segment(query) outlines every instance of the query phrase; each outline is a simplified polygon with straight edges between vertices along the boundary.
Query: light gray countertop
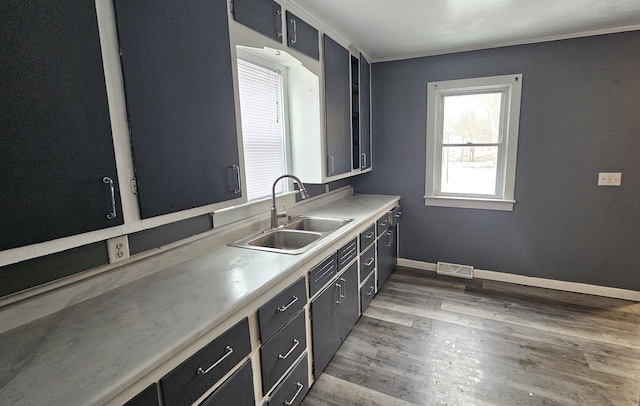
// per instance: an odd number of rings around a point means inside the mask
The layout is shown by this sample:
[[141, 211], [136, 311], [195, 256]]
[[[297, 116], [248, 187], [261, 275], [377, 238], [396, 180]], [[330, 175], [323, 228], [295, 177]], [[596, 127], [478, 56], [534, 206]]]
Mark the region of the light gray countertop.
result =
[[[218, 247], [205, 254], [166, 268], [145, 277], [4, 333], [0, 335], [0, 404], [5, 405], [89, 405], [105, 403], [227, 319], [239, 309], [248, 305], [340, 238], [352, 233], [374, 214], [398, 201], [398, 196], [372, 195], [358, 195], [343, 198], [313, 210], [307, 214], [355, 219], [308, 252], [300, 255], [280, 254], [227, 246]], [[188, 250], [189, 244], [175, 249]]]

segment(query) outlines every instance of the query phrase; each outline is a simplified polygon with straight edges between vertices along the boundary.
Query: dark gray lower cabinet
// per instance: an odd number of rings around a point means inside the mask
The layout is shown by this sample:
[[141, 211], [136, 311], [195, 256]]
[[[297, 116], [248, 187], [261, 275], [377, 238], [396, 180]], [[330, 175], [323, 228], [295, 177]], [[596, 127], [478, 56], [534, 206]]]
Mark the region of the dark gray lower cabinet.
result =
[[318, 377], [327, 365], [357, 321], [359, 316], [358, 289], [358, 265], [355, 261], [348, 269], [338, 276], [337, 280], [322, 291], [311, 303], [312, 327], [313, 369], [314, 376]]
[[381, 288], [392, 272], [397, 262], [397, 226], [390, 226], [380, 237], [378, 241], [378, 288]]
[[250, 359], [245, 364], [222, 384], [201, 406], [255, 406], [255, 397], [253, 387], [253, 376]]
[[246, 356], [251, 352], [248, 319], [245, 318], [163, 377], [160, 381], [160, 385], [163, 399], [163, 405], [167, 406], [182, 405], [190, 405], [201, 396]]
[[360, 290], [361, 312], [364, 312], [375, 295], [375, 285], [376, 281], [375, 278], [375, 274], [372, 272], [366, 279]]
[[308, 375], [308, 358], [306, 353], [282, 382], [278, 386], [271, 395], [267, 401], [267, 406], [298, 406], [308, 391], [309, 390]]
[[155, 382], [137, 395], [131, 400], [124, 404], [124, 406], [159, 406], [158, 393], [158, 387]]
[[300, 311], [300, 313], [284, 327], [272, 338], [266, 343], [262, 345], [260, 352], [261, 369], [262, 373], [263, 393], [267, 393], [293, 363], [306, 349], [306, 316], [304, 311]]

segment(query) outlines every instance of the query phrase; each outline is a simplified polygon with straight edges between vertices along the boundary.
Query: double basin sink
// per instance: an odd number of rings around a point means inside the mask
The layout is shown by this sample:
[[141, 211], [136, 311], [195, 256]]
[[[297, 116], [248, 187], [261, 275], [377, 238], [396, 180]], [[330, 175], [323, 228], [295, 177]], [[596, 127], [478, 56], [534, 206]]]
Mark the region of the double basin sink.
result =
[[291, 221], [277, 229], [271, 229], [254, 234], [229, 244], [232, 246], [279, 253], [292, 254], [300, 254], [305, 252], [322, 239], [350, 222], [353, 219], [342, 219], [319, 217], [305, 216], [301, 216], [292, 219]]

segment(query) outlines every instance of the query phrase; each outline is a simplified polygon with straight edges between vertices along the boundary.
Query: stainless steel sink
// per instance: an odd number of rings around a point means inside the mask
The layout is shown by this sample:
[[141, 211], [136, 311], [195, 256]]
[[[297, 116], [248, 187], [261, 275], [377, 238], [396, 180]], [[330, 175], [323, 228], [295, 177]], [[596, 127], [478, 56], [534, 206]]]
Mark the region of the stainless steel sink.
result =
[[291, 219], [293, 220], [277, 229], [270, 229], [248, 236], [228, 245], [232, 246], [272, 252], [290, 254], [300, 254], [305, 252], [311, 248], [323, 238], [350, 222], [353, 219], [341, 219], [304, 216]]
[[316, 217], [302, 216], [293, 219], [283, 227], [292, 230], [300, 230], [324, 233], [329, 233], [334, 231], [351, 221], [351, 219], [340, 219]]

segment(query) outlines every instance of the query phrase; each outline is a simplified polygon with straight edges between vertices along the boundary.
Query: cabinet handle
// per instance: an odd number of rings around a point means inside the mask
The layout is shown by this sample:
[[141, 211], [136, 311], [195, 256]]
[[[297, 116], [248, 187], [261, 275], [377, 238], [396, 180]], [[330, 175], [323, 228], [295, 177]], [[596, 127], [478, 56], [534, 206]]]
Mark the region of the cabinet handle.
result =
[[376, 234], [373, 231], [371, 232], [365, 236], [365, 239], [370, 239]]
[[290, 44], [292, 45], [296, 43], [297, 41], [297, 28], [296, 21], [295, 19], [291, 19], [289, 20], [293, 27], [293, 30], [294, 38], [290, 40]]
[[372, 256], [366, 263], [365, 261], [365, 266], [369, 266], [373, 264], [374, 263], [374, 259]]
[[393, 230], [392, 232], [391, 230], [387, 232], [387, 236], [389, 237], [389, 240], [387, 244], [387, 247], [391, 247], [394, 241], [393, 236]]
[[104, 184], [108, 184], [110, 189], [111, 211], [111, 212], [106, 215], [106, 218], [110, 220], [116, 218], [117, 214], [116, 212], [115, 193], [113, 181], [110, 177], [105, 176], [102, 180]]
[[396, 212], [395, 216], [396, 218], [400, 218], [402, 216], [402, 212], [401, 211], [397, 211], [399, 212]]
[[225, 346], [225, 354], [213, 364], [205, 370], [202, 367], [198, 368], [197, 373], [199, 375], [203, 375], [208, 373], [209, 372], [223, 361], [233, 353], [233, 348], [229, 346]]
[[283, 312], [285, 311], [296, 302], [298, 301], [298, 297], [296, 296], [292, 296], [292, 300], [286, 305], [281, 306], [277, 308], [277, 312]]
[[341, 304], [341, 298], [345, 297], [342, 294], [342, 285], [338, 283], [336, 283], [336, 287], [340, 288], [339, 289], [339, 300], [336, 301], [336, 304]]
[[386, 220], [382, 220], [384, 221], [380, 222], [380, 226], [382, 227], [386, 227], [388, 225], [388, 221]]
[[[342, 283], [340, 293], [341, 293], [340, 297], [342, 298], [346, 298], [346, 279], [342, 278], [340, 278], [340, 280]], [[344, 287], [344, 296], [343, 294], [342, 287]]]
[[240, 170], [239, 166], [234, 164], [232, 167], [236, 172], [237, 180], [237, 187], [234, 191], [235, 194], [239, 194], [240, 193], [242, 188], [241, 185], [241, 179]]
[[365, 169], [367, 165], [367, 155], [364, 153], [362, 153], [361, 156], [362, 159], [363, 157], [363, 162], [361, 168], [361, 169]]
[[334, 157], [330, 155], [328, 156], [329, 164], [329, 172], [330, 174], [334, 173]]
[[291, 406], [304, 387], [303, 383], [297, 382], [297, 390], [292, 399], [288, 401], [286, 401], [283, 403], [287, 406]]
[[371, 296], [373, 292], [375, 289], [375, 287], [373, 286], [371, 286], [369, 291], [365, 294], [368, 296]]
[[281, 10], [276, 10], [276, 14], [275, 23], [276, 28], [278, 37], [282, 37], [283, 36], [282, 27], [282, 23], [281, 14], [282, 14]]
[[300, 342], [296, 339], [293, 339], [293, 345], [289, 351], [284, 355], [280, 354], [278, 356], [279, 359], [283, 360], [287, 358], [298, 346]]

